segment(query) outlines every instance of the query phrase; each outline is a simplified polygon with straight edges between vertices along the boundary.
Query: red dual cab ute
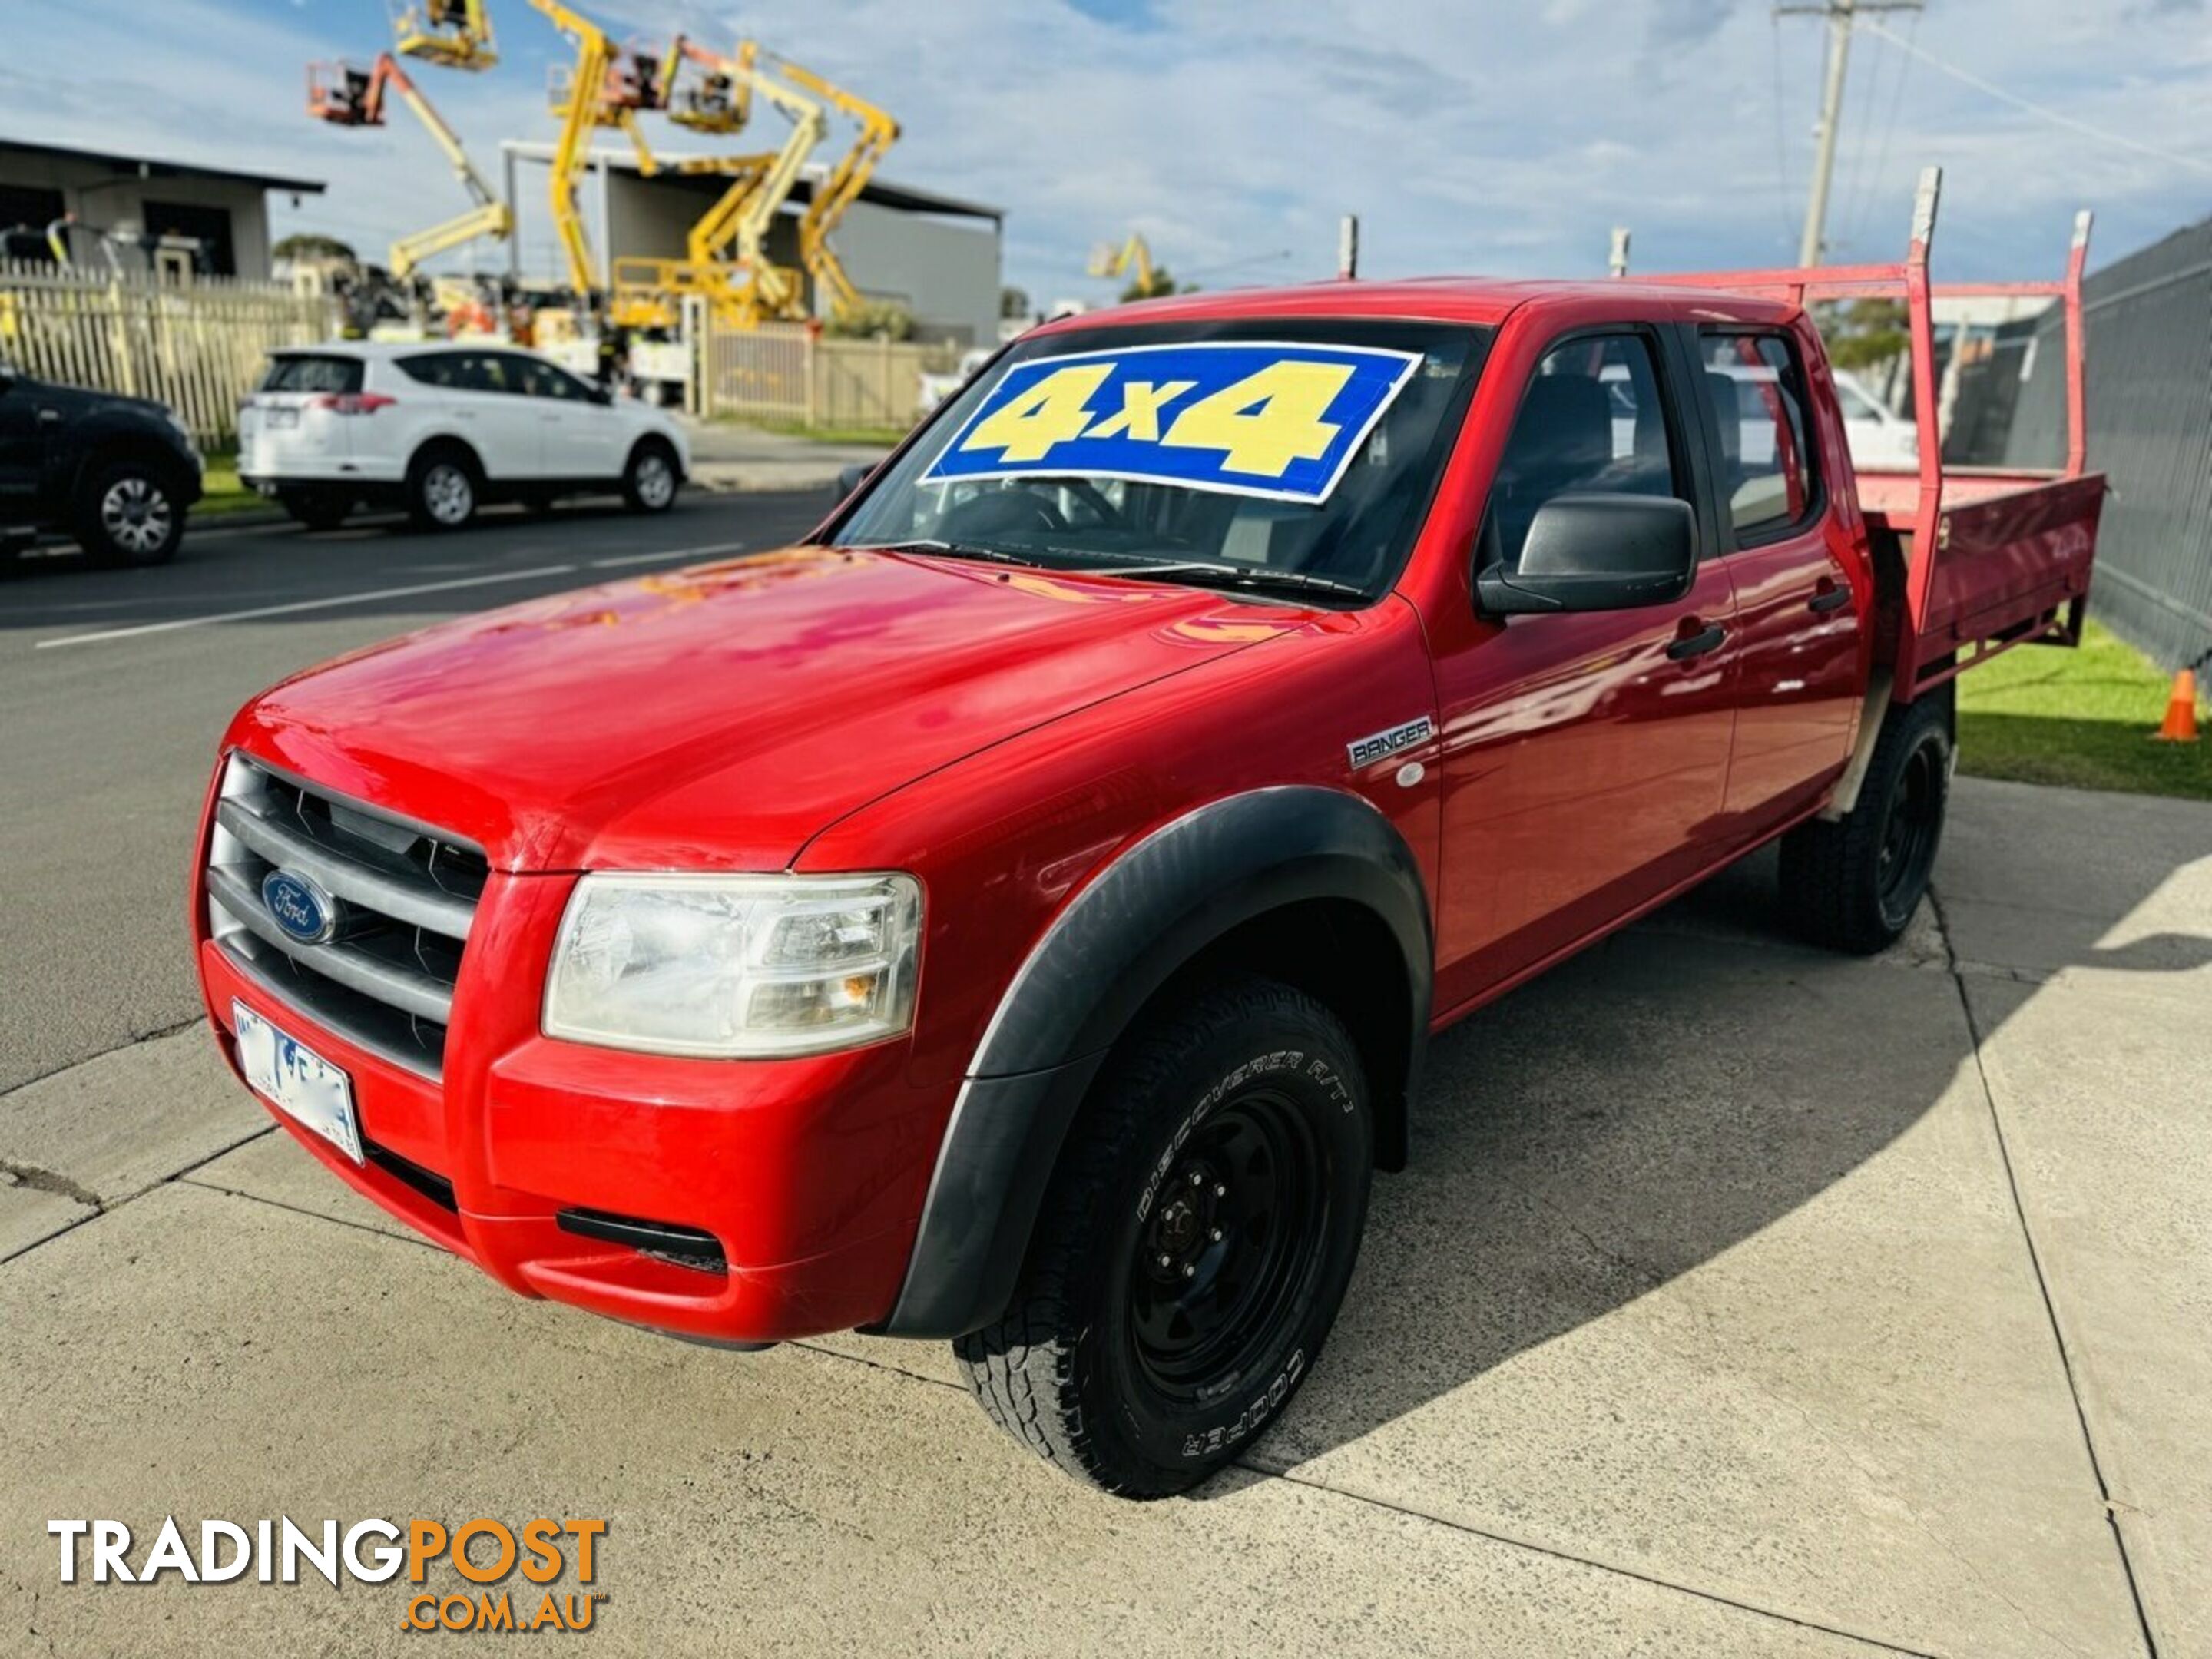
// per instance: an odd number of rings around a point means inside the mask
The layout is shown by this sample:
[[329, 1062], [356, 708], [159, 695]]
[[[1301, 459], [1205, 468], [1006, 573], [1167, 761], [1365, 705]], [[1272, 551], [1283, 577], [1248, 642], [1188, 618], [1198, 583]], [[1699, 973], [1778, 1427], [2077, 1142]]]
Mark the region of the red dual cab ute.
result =
[[[1483, 1002], [1777, 836], [1785, 915], [1808, 936], [1863, 952], [1895, 939], [1928, 883], [1953, 761], [1950, 675], [2010, 643], [2072, 643], [2089, 578], [2101, 483], [2075, 462], [2063, 475], [1942, 476], [1924, 253], [1933, 194], [1902, 265], [1638, 283], [1378, 282], [1182, 298], [1052, 324], [1002, 352], [799, 546], [464, 617], [297, 676], [252, 701], [229, 726], [210, 796], [191, 912], [209, 1012], [228, 1057], [301, 1142], [355, 1188], [514, 1289], [702, 1340], [744, 1346], [849, 1328], [954, 1340], [979, 1400], [1001, 1425], [1061, 1468], [1132, 1497], [1184, 1490], [1238, 1453], [1312, 1370], [1353, 1269], [1373, 1172], [1418, 1152], [1420, 1061], [1431, 1035]], [[1909, 296], [1922, 440], [1917, 477], [1856, 479], [1808, 295], [1892, 292]]]

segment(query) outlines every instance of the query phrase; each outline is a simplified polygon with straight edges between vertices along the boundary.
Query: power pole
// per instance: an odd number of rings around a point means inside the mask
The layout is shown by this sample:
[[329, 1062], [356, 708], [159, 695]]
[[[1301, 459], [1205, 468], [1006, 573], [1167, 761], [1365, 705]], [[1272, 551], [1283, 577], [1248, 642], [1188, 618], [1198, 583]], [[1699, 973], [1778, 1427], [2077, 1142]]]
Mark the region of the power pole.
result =
[[1821, 109], [1816, 130], [1817, 148], [1798, 259], [1799, 266], [1818, 265], [1823, 251], [1823, 240], [1853, 26], [1856, 15], [1921, 9], [1923, 0], [1818, 0], [1817, 3], [1784, 4], [1774, 7], [1774, 15], [1817, 15], [1827, 18], [1830, 30]]

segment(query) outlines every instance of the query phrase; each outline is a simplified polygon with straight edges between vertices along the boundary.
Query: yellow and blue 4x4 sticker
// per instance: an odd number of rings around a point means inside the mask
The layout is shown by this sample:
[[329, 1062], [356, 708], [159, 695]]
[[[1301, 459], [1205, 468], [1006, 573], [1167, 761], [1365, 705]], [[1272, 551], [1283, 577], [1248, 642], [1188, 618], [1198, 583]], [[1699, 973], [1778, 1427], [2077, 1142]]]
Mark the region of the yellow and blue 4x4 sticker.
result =
[[1291, 501], [1321, 503], [1333, 492], [1358, 450], [1421, 362], [1419, 353], [1368, 347], [1276, 342], [1208, 342], [1103, 349], [1019, 362], [1008, 369], [919, 480], [925, 484], [969, 479], [1073, 475], [1120, 478]]

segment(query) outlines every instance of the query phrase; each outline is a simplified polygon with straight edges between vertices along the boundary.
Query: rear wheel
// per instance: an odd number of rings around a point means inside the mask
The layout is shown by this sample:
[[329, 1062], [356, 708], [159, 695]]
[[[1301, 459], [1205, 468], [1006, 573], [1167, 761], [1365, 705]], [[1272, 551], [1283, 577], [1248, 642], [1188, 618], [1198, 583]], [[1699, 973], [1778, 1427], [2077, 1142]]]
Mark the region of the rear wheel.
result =
[[1814, 942], [1856, 954], [1871, 954], [1893, 943], [1903, 933], [1929, 887], [1947, 809], [1953, 750], [1949, 700], [1939, 695], [1924, 698], [1889, 714], [1850, 813], [1838, 820], [1814, 820], [1788, 833], [1781, 843], [1781, 893], [1784, 916], [1796, 931]]
[[1280, 982], [1249, 978], [1225, 982], [1146, 1022], [1116, 1051], [1074, 1127], [1054, 1174], [1023, 1278], [1004, 1317], [955, 1344], [974, 1394], [996, 1423], [1063, 1471], [1118, 1495], [1148, 1498], [1187, 1491], [1230, 1462], [1273, 1419], [1311, 1369], [1340, 1307], [1364, 1228], [1372, 1158], [1367, 1085], [1351, 1039], [1328, 1007]]
[[631, 510], [645, 513], [665, 512], [674, 503], [678, 483], [676, 459], [672, 447], [658, 439], [642, 440], [631, 453], [623, 477], [623, 494]]
[[79, 494], [75, 526], [82, 546], [100, 563], [114, 566], [144, 567], [165, 562], [174, 555], [184, 533], [185, 513], [173, 479], [167, 471], [145, 461], [125, 459], [94, 469]]
[[279, 502], [289, 516], [309, 531], [325, 531], [339, 526], [350, 512], [350, 502], [342, 497], [320, 490], [297, 490], [280, 493]]
[[465, 452], [449, 447], [428, 450], [410, 465], [406, 481], [406, 503], [410, 519], [419, 528], [444, 531], [464, 527], [475, 515], [481, 488], [477, 470]]

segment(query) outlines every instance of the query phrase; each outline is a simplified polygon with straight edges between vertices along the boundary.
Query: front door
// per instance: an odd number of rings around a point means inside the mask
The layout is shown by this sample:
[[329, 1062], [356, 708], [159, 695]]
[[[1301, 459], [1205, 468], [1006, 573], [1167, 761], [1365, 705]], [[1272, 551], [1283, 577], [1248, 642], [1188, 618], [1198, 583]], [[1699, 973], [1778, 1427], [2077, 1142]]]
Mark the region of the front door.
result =
[[610, 405], [595, 398], [583, 381], [559, 367], [539, 359], [517, 356], [511, 361], [519, 365], [542, 436], [544, 474], [549, 477], [572, 480], [605, 479], [619, 475], [623, 459], [617, 431], [619, 417]]
[[517, 354], [493, 349], [465, 349], [457, 351], [458, 367], [453, 383], [453, 411], [460, 431], [474, 447], [490, 481], [499, 483], [536, 478], [545, 475], [545, 432], [538, 400], [529, 396], [523, 380], [526, 360]]
[[59, 421], [43, 422], [32, 386], [0, 365], [0, 527], [32, 514], [41, 474], [47, 427]]
[[[1441, 1012], [1567, 948], [1709, 863], [1723, 808], [1734, 717], [1735, 599], [1725, 563], [1703, 556], [1690, 592], [1671, 604], [1618, 611], [1520, 616], [1485, 624], [1437, 664], [1444, 787], [1437, 1005]], [[1524, 390], [1486, 508], [1477, 563], [1514, 562], [1537, 507], [1558, 495], [1619, 492], [1699, 501], [1689, 459], [1690, 410], [1666, 366], [1677, 361], [1656, 329], [1576, 334], [1551, 348]], [[1711, 515], [1699, 512], [1701, 543]]]

